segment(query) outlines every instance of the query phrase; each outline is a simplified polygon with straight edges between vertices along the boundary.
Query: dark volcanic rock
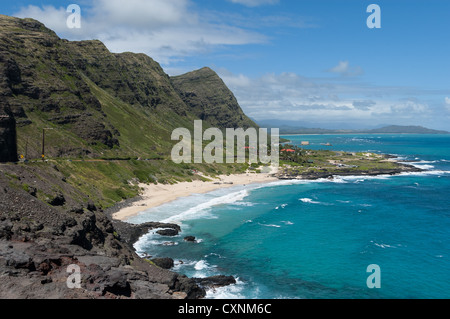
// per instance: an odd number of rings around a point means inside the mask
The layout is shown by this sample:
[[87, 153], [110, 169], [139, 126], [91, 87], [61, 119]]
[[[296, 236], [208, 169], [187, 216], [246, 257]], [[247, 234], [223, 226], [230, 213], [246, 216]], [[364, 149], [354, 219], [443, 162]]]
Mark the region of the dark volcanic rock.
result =
[[180, 226], [175, 224], [168, 224], [156, 222], [150, 222], [137, 225], [131, 224], [117, 220], [112, 220], [112, 223], [120, 236], [121, 240], [131, 246], [141, 237], [149, 232], [150, 230], [162, 228], [167, 229], [171, 229], [178, 234], [181, 230]]
[[170, 269], [174, 267], [174, 260], [170, 258], [154, 258], [150, 260], [159, 267], [163, 268], [164, 269]]
[[236, 280], [233, 276], [229, 276], [219, 275], [220, 276], [215, 276], [204, 278], [194, 278], [197, 283], [203, 287], [213, 287], [213, 288], [226, 286], [234, 284], [236, 284]]
[[178, 230], [170, 228], [168, 229], [163, 229], [156, 231], [156, 233], [162, 236], [164, 236], [173, 237], [178, 235]]
[[[201, 298], [205, 296], [205, 291], [197, 285], [195, 281], [149, 263], [140, 258], [129, 244], [118, 239], [129, 230], [132, 238], [137, 240], [139, 235], [155, 228], [172, 227], [179, 230], [179, 226], [156, 223], [150, 223], [141, 227], [124, 223], [116, 230], [113, 224], [102, 211], [91, 212], [83, 207], [75, 206], [71, 201], [69, 189], [64, 193], [67, 205], [63, 206], [51, 206], [37, 199], [21, 188], [11, 188], [4, 172], [18, 180], [29, 183], [38, 179], [33, 175], [28, 176], [25, 171], [21, 171], [13, 164], [1, 166], [0, 173], [0, 298], [38, 299], [111, 298], [162, 298], [166, 299], [181, 298]], [[66, 283], [68, 277], [67, 268], [70, 264], [80, 267], [81, 281], [81, 289], [68, 289]], [[47, 176], [44, 171], [39, 171], [41, 178], [47, 177], [46, 183], [53, 184], [62, 183], [57, 168], [49, 168], [54, 170]], [[36, 188], [51, 191], [38, 183]]]
[[55, 198], [49, 199], [48, 203], [53, 206], [62, 206], [64, 205], [66, 201], [64, 195], [60, 193], [53, 197]]
[[196, 242], [196, 238], [193, 236], [186, 236], [184, 239], [185, 241], [190, 242]]

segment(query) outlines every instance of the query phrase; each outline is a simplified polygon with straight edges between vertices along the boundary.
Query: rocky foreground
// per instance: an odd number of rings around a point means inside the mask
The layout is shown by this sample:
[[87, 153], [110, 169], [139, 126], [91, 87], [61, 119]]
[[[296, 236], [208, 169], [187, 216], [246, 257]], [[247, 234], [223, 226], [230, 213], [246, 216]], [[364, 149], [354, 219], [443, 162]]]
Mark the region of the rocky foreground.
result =
[[[42, 171], [24, 173], [14, 165], [0, 165], [0, 298], [29, 299], [99, 299], [120, 298], [143, 299], [197, 299], [205, 297], [205, 288], [233, 283], [235, 278], [222, 276], [203, 280], [192, 279], [163, 268], [164, 264], [157, 265], [161, 260], [151, 261], [139, 257], [132, 248], [132, 243], [151, 229], [160, 228], [168, 230], [172, 235], [176, 235], [180, 230], [178, 226], [153, 223], [136, 226], [113, 220], [87, 200], [85, 205], [74, 204], [70, 189], [54, 194], [45, 202], [37, 198], [36, 194], [49, 185], [58, 186], [61, 181], [57, 171], [43, 178]], [[80, 275], [80, 288], [71, 288], [70, 283], [76, 283], [75, 273], [72, 273], [74, 264]], [[27, 187], [19, 188], [10, 183], [11, 175]]]

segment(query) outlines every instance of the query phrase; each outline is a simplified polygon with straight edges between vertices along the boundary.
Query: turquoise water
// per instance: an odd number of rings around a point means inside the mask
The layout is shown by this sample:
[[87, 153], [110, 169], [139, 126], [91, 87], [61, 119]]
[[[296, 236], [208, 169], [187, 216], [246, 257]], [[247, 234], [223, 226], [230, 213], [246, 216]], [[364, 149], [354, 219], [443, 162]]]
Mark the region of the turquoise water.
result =
[[[450, 170], [450, 135], [394, 135], [327, 135], [286, 137], [296, 144], [306, 140], [312, 144], [308, 148], [353, 151], [369, 151], [394, 154], [428, 171], [398, 176], [361, 177], [338, 177], [333, 180], [301, 181], [282, 181], [260, 185], [237, 186], [232, 188], [181, 199], [136, 216], [129, 222], [162, 221], [182, 223], [183, 234], [177, 238], [161, 237], [152, 233], [143, 237], [136, 245], [137, 250], [155, 256], [168, 256], [176, 260], [176, 271], [195, 277], [201, 277], [220, 274], [232, 275], [238, 278], [238, 284], [208, 292], [210, 298], [450, 298]], [[379, 265], [381, 272], [381, 289], [369, 289], [366, 283], [368, 276], [367, 267], [372, 264]], [[195, 244], [183, 242], [183, 236], [194, 235], [200, 242]], [[320, 144], [330, 142], [334, 146], [328, 147]]]

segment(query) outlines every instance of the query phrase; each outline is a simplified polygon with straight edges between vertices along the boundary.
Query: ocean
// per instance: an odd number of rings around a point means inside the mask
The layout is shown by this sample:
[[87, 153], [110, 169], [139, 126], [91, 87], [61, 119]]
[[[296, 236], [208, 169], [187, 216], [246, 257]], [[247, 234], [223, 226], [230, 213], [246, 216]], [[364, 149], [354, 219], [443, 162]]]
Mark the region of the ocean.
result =
[[[283, 136], [298, 146], [303, 141], [310, 141], [308, 148], [353, 151], [368, 151], [395, 155], [402, 160], [426, 170], [425, 172], [373, 177], [355, 176], [337, 177], [333, 180], [323, 179], [312, 181], [283, 181], [234, 187], [186, 197], [142, 213], [127, 221], [134, 223], [153, 221], [176, 222], [181, 224], [183, 232], [176, 238], [162, 237], [151, 232], [143, 237], [134, 245], [138, 252], [157, 257], [172, 257], [175, 261], [175, 271], [191, 277], [203, 277], [221, 274], [235, 276], [238, 284], [208, 291], [207, 298], [231, 299], [235, 298], [256, 299], [385, 299], [423, 299], [450, 298], [450, 135], [376, 134], [355, 135], [329, 135]], [[368, 288], [368, 265], [379, 265], [379, 288]], [[197, 243], [187, 243], [183, 239], [187, 235], [196, 236]]]

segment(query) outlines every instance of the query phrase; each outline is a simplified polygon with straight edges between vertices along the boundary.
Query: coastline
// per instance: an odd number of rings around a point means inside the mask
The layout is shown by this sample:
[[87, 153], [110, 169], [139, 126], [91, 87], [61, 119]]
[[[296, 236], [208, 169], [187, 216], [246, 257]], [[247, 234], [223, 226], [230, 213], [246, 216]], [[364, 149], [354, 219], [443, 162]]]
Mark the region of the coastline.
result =
[[387, 156], [387, 161], [398, 163], [399, 167], [395, 169], [379, 169], [368, 171], [351, 170], [341, 169], [334, 171], [307, 173], [296, 175], [284, 175], [280, 172], [278, 167], [271, 166], [269, 172], [261, 173], [249, 172], [241, 174], [221, 175], [210, 181], [202, 181], [182, 182], [175, 184], [138, 184], [142, 191], [140, 196], [119, 203], [115, 206], [107, 210], [112, 219], [124, 222], [128, 219], [137, 215], [140, 213], [173, 201], [177, 199], [190, 196], [194, 194], [203, 194], [211, 192], [215, 190], [241, 185], [246, 185], [260, 183], [268, 183], [276, 181], [289, 179], [294, 180], [313, 180], [321, 178], [331, 178], [338, 175], [344, 176], [355, 175], [364, 175], [368, 176], [383, 175], [396, 175], [405, 172], [420, 172], [422, 169], [404, 163], [400, 163], [395, 156]]
[[[398, 163], [398, 167], [394, 169], [381, 169], [365, 171], [350, 171], [342, 170], [330, 172], [319, 172], [311, 174], [300, 174], [295, 177], [286, 178], [278, 168], [271, 167], [271, 171], [267, 173], [249, 173], [220, 176], [213, 180], [204, 182], [202, 181], [186, 182], [170, 185], [141, 185], [143, 190], [141, 195], [135, 198], [129, 199], [120, 203], [106, 212], [123, 240], [129, 245], [131, 249], [135, 249], [134, 244], [139, 240], [141, 236], [148, 233], [150, 229], [156, 229], [163, 228], [178, 234], [182, 231], [177, 223], [170, 224], [155, 222], [149, 222], [137, 225], [127, 223], [127, 219], [135, 216], [139, 213], [183, 197], [187, 197], [196, 194], [201, 194], [206, 193], [223, 188], [229, 188], [233, 186], [266, 183], [287, 179], [294, 180], [313, 180], [327, 178], [333, 178], [336, 176], [354, 176], [399, 175], [406, 172], [422, 172], [424, 170], [405, 163], [398, 162], [398, 158], [392, 155], [387, 155], [386, 160]], [[202, 298], [208, 298], [208, 294], [220, 287], [226, 287], [237, 283], [238, 277], [220, 275], [207, 278], [213, 281], [212, 286], [205, 287], [206, 295]], [[142, 255], [141, 258], [147, 259], [153, 262], [166, 261], [170, 262], [173, 268], [174, 259], [162, 257], [163, 258], [149, 259], [153, 256]], [[200, 279], [193, 276], [193, 281], [202, 286]], [[174, 236], [170, 234], [158, 234], [162, 236]], [[184, 240], [189, 237], [192, 237], [195, 243], [195, 237], [187, 236]], [[226, 282], [221, 281], [224, 277]], [[178, 275], [182, 273], [177, 270]]]
[[110, 213], [114, 220], [125, 221], [130, 218], [135, 216], [144, 211], [173, 201], [179, 198], [187, 197], [196, 194], [205, 194], [221, 188], [227, 188], [239, 185], [245, 185], [259, 183], [267, 183], [279, 180], [275, 175], [277, 172], [277, 167], [271, 167], [271, 171], [266, 173], [249, 173], [225, 175], [221, 175], [217, 178], [210, 181], [203, 181], [181, 182], [173, 185], [157, 184], [139, 184], [143, 192], [139, 197], [117, 204]]

